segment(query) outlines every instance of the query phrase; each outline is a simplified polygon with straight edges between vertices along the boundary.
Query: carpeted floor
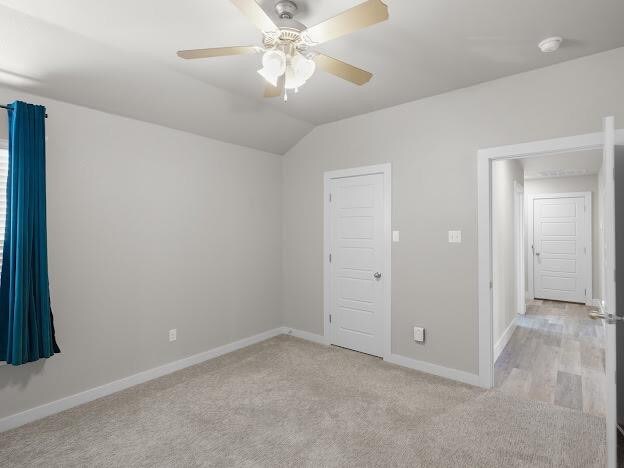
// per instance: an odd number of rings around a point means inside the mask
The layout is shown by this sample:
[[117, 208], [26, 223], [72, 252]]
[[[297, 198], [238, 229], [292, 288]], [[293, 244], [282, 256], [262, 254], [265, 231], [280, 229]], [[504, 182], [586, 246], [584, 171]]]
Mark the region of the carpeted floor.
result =
[[604, 419], [546, 403], [515, 399], [496, 390], [483, 390], [388, 364], [369, 356], [338, 348], [321, 346], [292, 337], [281, 336], [118, 393], [0, 435], [0, 465], [7, 466], [347, 466], [478, 467], [545, 466], [587, 467], [605, 465], [605, 430]]

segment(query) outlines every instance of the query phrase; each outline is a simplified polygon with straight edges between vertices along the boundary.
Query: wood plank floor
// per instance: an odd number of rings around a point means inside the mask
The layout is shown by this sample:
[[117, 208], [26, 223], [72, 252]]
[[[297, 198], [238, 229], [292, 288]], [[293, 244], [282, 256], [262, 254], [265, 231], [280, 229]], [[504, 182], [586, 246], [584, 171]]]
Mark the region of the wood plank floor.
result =
[[495, 386], [504, 392], [521, 398], [548, 402], [556, 405], [575, 409], [599, 416], [605, 416], [606, 395], [605, 382], [605, 334], [602, 322], [589, 319], [587, 314], [593, 308], [579, 304], [541, 300], [527, 302], [527, 313], [523, 316], [518, 316], [518, 325], [511, 339], [497, 360], [495, 366]]

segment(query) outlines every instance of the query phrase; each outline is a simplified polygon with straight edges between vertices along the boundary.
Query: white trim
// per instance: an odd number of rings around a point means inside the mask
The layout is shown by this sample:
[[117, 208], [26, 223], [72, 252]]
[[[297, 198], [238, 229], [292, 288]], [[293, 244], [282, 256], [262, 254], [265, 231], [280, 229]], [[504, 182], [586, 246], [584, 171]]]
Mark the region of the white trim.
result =
[[533, 210], [534, 206], [534, 201], [531, 197], [531, 194], [527, 194], [526, 200], [527, 224], [527, 248], [528, 252], [527, 257], [527, 273], [528, 281], [527, 288], [528, 300], [535, 300], [534, 291], [534, 242], [533, 244], [534, 236], [534, 226], [533, 228], [534, 214]]
[[[555, 198], [579, 198], [583, 197], [586, 208], [585, 216], [586, 232], [586, 263], [585, 267], [586, 271], [586, 283], [585, 304], [590, 306], [593, 296], [593, 292], [592, 288], [593, 282], [593, 249], [592, 228], [593, 224], [592, 203], [592, 192], [570, 192], [566, 193], [527, 194], [528, 214], [528, 245], [534, 246], [534, 202], [536, 199]], [[529, 254], [527, 268], [529, 272], [529, 293], [530, 299], [535, 299], [534, 282], [534, 261], [533, 248], [530, 256]]]
[[[604, 141], [603, 149], [604, 197], [603, 219], [604, 227], [604, 252], [603, 265], [604, 271], [603, 280], [604, 284], [603, 313], [617, 315], [616, 305], [616, 258], [615, 254], [617, 249], [615, 233], [615, 218], [616, 214], [615, 201], [615, 171], [614, 167], [615, 149], [619, 132], [615, 131], [615, 117], [606, 117], [603, 122], [603, 135]], [[606, 348], [605, 357], [606, 391], [607, 396], [606, 409], [607, 449], [607, 464], [609, 468], [615, 468], [617, 464], [617, 441], [616, 437], [617, 417], [617, 383], [616, 379], [617, 365], [617, 348], [616, 325], [606, 325]]]
[[526, 314], [525, 267], [525, 243], [524, 200], [524, 186], [514, 179], [514, 243], [515, 263], [514, 268], [516, 276], [516, 314]]
[[[465, 383], [476, 386], [479, 386], [479, 376], [471, 373], [441, 366], [427, 362], [417, 360], [396, 354], [391, 354], [383, 360], [388, 363], [430, 374]], [[283, 334], [297, 337], [309, 341], [323, 345], [329, 345], [325, 337], [312, 333], [287, 327], [283, 327]]]
[[480, 379], [478, 375], [460, 370], [449, 368], [423, 361], [417, 360], [396, 354], [390, 354], [390, 356], [384, 359], [386, 362], [434, 375], [457, 381], [476, 386], [480, 386]]
[[323, 345], [329, 345], [329, 342], [324, 336], [309, 332], [288, 327], [284, 326], [286, 327], [282, 327], [282, 334], [288, 335], [303, 339], [305, 340]]
[[[596, 149], [602, 149], [603, 141], [603, 132], [593, 133], [531, 142], [518, 144], [481, 149], [478, 150], [479, 159], [491, 160], [498, 159], [516, 159], [529, 157], [539, 155], [544, 155]], [[624, 129], [622, 136], [624, 139]]]
[[597, 307], [602, 309], [603, 305], [602, 301], [603, 300], [594, 298], [593, 300], [592, 298], [589, 304], [586, 304], [593, 307]]
[[[479, 307], [478, 324], [479, 381], [481, 386], [485, 388], [493, 388], [493, 374], [494, 357], [492, 314], [492, 292], [491, 288], [492, 270], [491, 230], [492, 226], [491, 205], [491, 169], [492, 161], [496, 159], [508, 159], [592, 149], [602, 149], [604, 142], [604, 132], [598, 132], [589, 134], [483, 149], [478, 150], [478, 185], [477, 189], [478, 203], [478, 300]], [[624, 129], [618, 132], [618, 137], [624, 142]]]
[[495, 345], [494, 350], [494, 361], [495, 363], [503, 350], [510, 340], [517, 326], [518, 317], [516, 315], [508, 327], [504, 332], [498, 341]]
[[197, 354], [114, 381], [64, 398], [29, 409], [0, 419], [0, 432], [8, 430], [45, 417], [117, 392], [142, 383], [203, 362], [271, 338], [283, 333], [283, 328], [280, 327], [249, 337]]
[[331, 308], [331, 266], [329, 259], [331, 240], [330, 224], [331, 218], [331, 211], [329, 201], [331, 180], [341, 178], [375, 174], [384, 174], [384, 214], [385, 220], [384, 229], [385, 263], [384, 275], [385, 281], [385, 302], [384, 306], [385, 320], [385, 328], [382, 332], [383, 342], [383, 356], [385, 360], [391, 353], [391, 297], [392, 293], [391, 270], [391, 249], [392, 245], [391, 218], [391, 163], [324, 172], [324, 245], [323, 252], [324, 258], [323, 262], [324, 288], [324, 337], [327, 343], [331, 343], [331, 326], [329, 322], [329, 315]]

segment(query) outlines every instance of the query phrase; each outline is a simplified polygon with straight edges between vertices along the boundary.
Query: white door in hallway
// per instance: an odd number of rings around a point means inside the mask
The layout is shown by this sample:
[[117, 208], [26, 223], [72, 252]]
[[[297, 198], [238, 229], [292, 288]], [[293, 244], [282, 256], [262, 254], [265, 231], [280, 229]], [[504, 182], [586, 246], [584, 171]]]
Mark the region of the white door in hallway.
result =
[[330, 266], [330, 339], [332, 344], [377, 356], [382, 356], [384, 348], [384, 331], [386, 282], [384, 269], [386, 264], [385, 232], [384, 174], [372, 174], [332, 179], [330, 185]]
[[589, 297], [591, 275], [589, 261], [591, 250], [589, 228], [591, 224], [588, 218], [591, 211], [591, 203], [590, 194], [566, 194], [537, 195], [533, 197], [533, 246], [534, 298], [585, 303]]

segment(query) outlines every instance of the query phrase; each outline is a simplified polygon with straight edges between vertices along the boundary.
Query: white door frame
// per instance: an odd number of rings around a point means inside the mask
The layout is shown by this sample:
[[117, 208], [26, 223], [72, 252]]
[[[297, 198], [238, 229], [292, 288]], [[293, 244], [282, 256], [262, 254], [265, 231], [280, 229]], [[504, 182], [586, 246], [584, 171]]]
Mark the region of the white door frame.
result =
[[384, 318], [384, 329], [381, 334], [383, 342], [383, 359], [389, 359], [391, 352], [391, 248], [391, 163], [339, 170], [324, 172], [324, 269], [324, 340], [327, 345], [331, 344], [329, 316], [331, 309], [331, 275], [329, 258], [331, 243], [331, 224], [330, 187], [331, 181], [335, 179], [376, 174], [383, 174], [384, 212], [385, 223], [383, 229], [384, 234], [385, 262], [383, 276], [385, 282], [383, 310]]
[[[492, 297], [492, 217], [491, 204], [492, 164], [494, 160], [524, 158], [534, 156], [597, 149], [602, 150], [604, 143], [604, 132], [594, 133], [512, 145], [488, 148], [478, 150], [478, 296], [478, 340], [479, 384], [485, 388], [492, 388], [494, 384], [494, 360]], [[616, 135], [616, 143], [624, 146], [624, 130], [617, 130]]]
[[[587, 273], [587, 277], [585, 287], [586, 291], [585, 296], [585, 305], [592, 305], [593, 292], [592, 291], [593, 278], [592, 247], [592, 197], [591, 192], [570, 192], [564, 193], [528, 194], [527, 201], [528, 245], [534, 246], [534, 200], [539, 199], [566, 198], [584, 198], [587, 211], [585, 212], [586, 244], [587, 251], [585, 268]], [[528, 261], [527, 268], [530, 274], [528, 275], [529, 283], [529, 298], [534, 300], [534, 259], [533, 250], [529, 249]]]
[[526, 310], [525, 269], [525, 244], [524, 199], [524, 186], [515, 180], [514, 181], [514, 239], [515, 261], [516, 283], [516, 314], [525, 314]]

